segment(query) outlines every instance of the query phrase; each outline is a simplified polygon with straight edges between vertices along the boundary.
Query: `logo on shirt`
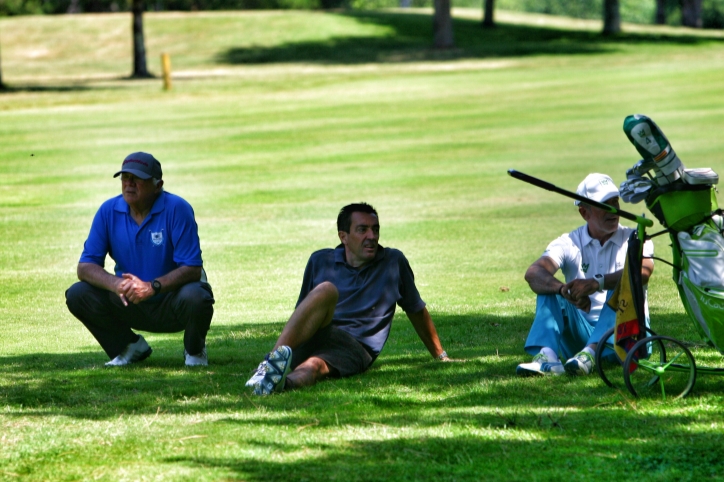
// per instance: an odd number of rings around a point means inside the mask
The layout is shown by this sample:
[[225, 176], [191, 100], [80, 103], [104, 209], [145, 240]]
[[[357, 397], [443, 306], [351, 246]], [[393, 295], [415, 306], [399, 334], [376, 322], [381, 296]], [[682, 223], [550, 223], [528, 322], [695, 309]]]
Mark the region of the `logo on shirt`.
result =
[[159, 246], [163, 244], [163, 230], [159, 232], [151, 232], [151, 239], [152, 243], [156, 246]]
[[587, 273], [588, 267], [589, 269], [589, 264], [585, 263], [582, 263], [581, 268], [583, 272], [583, 273]]

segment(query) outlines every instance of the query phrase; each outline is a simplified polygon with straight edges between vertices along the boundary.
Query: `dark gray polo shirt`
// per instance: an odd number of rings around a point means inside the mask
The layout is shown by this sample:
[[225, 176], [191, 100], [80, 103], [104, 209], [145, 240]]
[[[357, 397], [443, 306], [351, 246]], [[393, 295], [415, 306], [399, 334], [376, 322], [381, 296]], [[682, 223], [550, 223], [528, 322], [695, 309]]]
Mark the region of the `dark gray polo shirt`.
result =
[[356, 269], [346, 263], [344, 246], [341, 244], [334, 249], [323, 249], [315, 252], [311, 255], [306, 267], [297, 307], [310, 291], [323, 282], [328, 281], [334, 284], [339, 292], [339, 299], [335, 309], [332, 323], [350, 334], [367, 349], [374, 358], [378, 356], [387, 340], [397, 303], [407, 313], [417, 313], [426, 306], [419, 294], [414, 282], [414, 275], [407, 260], [401, 251], [380, 246], [373, 261], [360, 269]]

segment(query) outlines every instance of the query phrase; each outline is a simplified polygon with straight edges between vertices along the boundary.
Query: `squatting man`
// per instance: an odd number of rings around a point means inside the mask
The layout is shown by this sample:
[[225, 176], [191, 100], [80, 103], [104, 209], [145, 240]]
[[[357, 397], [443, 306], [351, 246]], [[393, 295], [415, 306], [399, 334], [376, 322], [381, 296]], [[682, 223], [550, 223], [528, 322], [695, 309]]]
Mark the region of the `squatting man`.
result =
[[[192, 208], [183, 198], [165, 191], [160, 162], [149, 153], [137, 152], [127, 155], [115, 177], [121, 176], [121, 194], [104, 202], [96, 213], [77, 268], [78, 281], [66, 291], [66, 303], [71, 313], [83, 323], [103, 348], [110, 359], [106, 366], [121, 366], [145, 360], [153, 351], [141, 335], [134, 333], [133, 329], [161, 333], [184, 332], [184, 357], [186, 366], [208, 365], [205, 340], [212, 319], [214, 299], [204, 271], [197, 226]], [[103, 269], [107, 254], [115, 261], [114, 275]]]
[[395, 310], [398, 304], [406, 313], [421, 340], [434, 358], [443, 361], [450, 361], [440, 343], [434, 323], [415, 285], [413, 273], [403, 253], [393, 248], [379, 246], [380, 226], [376, 209], [365, 203], [346, 205], [340, 212], [337, 219], [338, 235], [341, 242], [336, 248], [316, 251], [310, 257], [305, 270], [300, 294], [294, 311], [283, 329], [272, 350], [259, 365], [255, 373], [245, 385], [254, 387], [254, 395], [266, 395], [284, 390], [309, 386], [328, 377], [346, 377], [361, 373], [368, 369], [380, 353], [387, 340]]
[[[534, 320], [525, 344], [525, 351], [534, 357], [532, 362], [518, 365], [516, 373], [523, 376], [553, 374], [589, 375], [593, 370], [595, 349], [603, 334], [615, 324], [615, 311], [605, 302], [622, 275], [630, 235], [633, 229], [619, 225], [619, 216], [575, 200], [579, 212], [586, 224], [571, 232], [561, 236], [550, 243], [541, 257], [528, 268], [525, 278], [533, 292], [538, 295]], [[619, 209], [619, 191], [609, 176], [597, 173], [588, 175], [578, 186], [577, 194]], [[653, 243], [649, 240], [643, 245], [642, 278], [646, 297], [646, 285], [653, 272], [653, 260], [647, 258], [653, 256]], [[561, 283], [554, 275], [560, 269], [566, 281]], [[644, 310], [648, 321], [648, 308], [645, 302]], [[565, 364], [560, 361], [559, 355], [566, 360]]]

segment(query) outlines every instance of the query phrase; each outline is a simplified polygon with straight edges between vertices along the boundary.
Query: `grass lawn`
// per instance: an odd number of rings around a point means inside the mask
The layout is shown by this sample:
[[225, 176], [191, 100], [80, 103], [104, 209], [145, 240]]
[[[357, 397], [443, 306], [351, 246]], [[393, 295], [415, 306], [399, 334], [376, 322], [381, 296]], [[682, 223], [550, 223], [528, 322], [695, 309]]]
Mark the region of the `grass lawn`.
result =
[[[572, 190], [589, 171], [608, 172], [617, 183], [639, 158], [621, 130], [624, 117], [645, 112], [662, 127], [687, 167], [711, 167], [724, 176], [721, 134], [724, 123], [724, 35], [720, 32], [624, 26], [626, 33], [610, 40], [599, 37], [600, 24], [500, 12], [498, 29], [479, 30], [479, 11], [456, 11], [456, 50], [431, 52], [431, 18], [427, 10], [368, 13], [276, 12], [159, 13], [145, 15], [149, 69], [158, 74], [160, 52], [172, 54], [174, 89], [163, 93], [160, 79], [130, 81], [130, 16], [126, 14], [0, 18], [3, 79], [11, 88], [0, 96], [0, 451], [0, 480], [540, 480], [586, 480], [631, 477], [658, 480], [724, 480], [722, 378], [700, 377], [693, 395], [683, 400], [633, 399], [625, 389], [609, 389], [597, 378], [520, 379], [514, 367], [529, 358], [521, 349], [536, 305], [522, 274], [550, 240], [582, 223], [570, 200], [514, 180], [505, 173], [512, 167]], [[147, 150], [162, 161], [166, 189], [187, 199], [195, 208], [206, 268], [218, 303], [207, 343], [211, 365], [203, 369], [185, 369], [181, 335], [143, 334], [155, 350], [147, 361], [127, 369], [104, 370], [105, 354], [64, 305], [64, 290], [75, 281], [75, 268], [94, 214], [101, 202], [119, 192], [119, 181], [111, 177], [127, 153]], [[405, 251], [448, 353], [461, 363], [433, 363], [402, 312], [397, 314], [386, 349], [367, 374], [265, 398], [252, 398], [243, 383], [272, 345], [296, 300], [306, 259], [313, 250], [336, 245], [335, 218], [341, 205], [362, 200], [372, 203], [380, 212], [383, 244]], [[721, 355], [702, 344], [678, 300], [670, 268], [659, 262], [648, 293], [654, 330], [688, 341], [700, 365], [724, 366]], [[657, 238], [657, 255], [671, 259], [667, 241]], [[641, 203], [627, 209], [641, 214]]]

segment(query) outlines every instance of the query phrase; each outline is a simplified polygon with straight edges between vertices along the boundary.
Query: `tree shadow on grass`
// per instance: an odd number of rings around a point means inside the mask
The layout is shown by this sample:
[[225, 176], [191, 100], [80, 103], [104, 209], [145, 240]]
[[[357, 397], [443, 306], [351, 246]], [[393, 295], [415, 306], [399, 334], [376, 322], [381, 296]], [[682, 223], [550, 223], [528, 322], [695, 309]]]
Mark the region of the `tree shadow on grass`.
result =
[[270, 47], [235, 47], [219, 54], [216, 60], [222, 64], [254, 64], [296, 62], [330, 64], [382, 63], [463, 59], [483, 59], [526, 56], [546, 54], [552, 55], [597, 54], [615, 51], [620, 44], [644, 43], [661, 43], [683, 45], [695, 45], [702, 42], [721, 41], [693, 36], [681, 36], [649, 34], [623, 34], [613, 37], [604, 37], [599, 32], [507, 24], [499, 24], [495, 29], [482, 29], [478, 20], [454, 18], [456, 48], [448, 50], [435, 50], [431, 49], [432, 29], [432, 19], [430, 15], [418, 13], [354, 12], [337, 13], [329, 12], [328, 15], [340, 15], [353, 18], [358, 22], [388, 28], [390, 34], [382, 36], [339, 36], [317, 41], [292, 42]]
[[[517, 437], [514, 430], [499, 430], [497, 436], [476, 437], [471, 435], [451, 434], [418, 438], [381, 436], [382, 440], [355, 439], [342, 443], [321, 444], [297, 439], [295, 444], [290, 433], [284, 443], [260, 442], [255, 448], [266, 457], [237, 458], [201, 456], [169, 457], [163, 462], [206, 468], [224, 468], [240, 480], [257, 481], [274, 479], [287, 480], [339, 480], [352, 481], [407, 480], [411, 481], [432, 480], [566, 480], [572, 477], [577, 480], [594, 480], [601, 477], [630, 478], [635, 474], [656, 480], [677, 480], [682, 477], [707, 478], [724, 473], [724, 450], [718, 446], [712, 447], [712, 452], [698, 450], [690, 445], [682, 446], [680, 436], [667, 440], [652, 440], [632, 439], [625, 433], [608, 437], [592, 437], [570, 454], [571, 460], [551, 459], [551, 443], [564, 433], [562, 428], [542, 428], [553, 432], [552, 436], [536, 439]], [[697, 443], [715, 443], [715, 437], [693, 435]], [[572, 471], [573, 466], [583, 471]]]
[[0, 95], [4, 94], [23, 93], [70, 93], [90, 91], [119, 90], [119, 86], [98, 86], [99, 80], [115, 82], [117, 81], [152, 80], [158, 78], [154, 76], [141, 78], [125, 76], [117, 76], [115, 77], [105, 77], [101, 79], [95, 78], [75, 78], [71, 80], [66, 84], [47, 85], [36, 83], [19, 83], [7, 84], [6, 82], [0, 90]]
[[[23, 408], [25, 414], [33, 411], [40, 415], [59, 413], [78, 418], [105, 419], [126, 412], [154, 414], [161, 404], [166, 411], [189, 411], [210, 412], [253, 408], [257, 405], [287, 405], [291, 408], [319, 396], [325, 404], [339, 398], [343, 401], [380, 406], [386, 404], [387, 395], [379, 396], [372, 393], [408, 392], [411, 386], [421, 393], [434, 393], [441, 384], [449, 385], [477, 383], [481, 378], [499, 376], [501, 372], [512, 373], [496, 364], [482, 363], [479, 359], [493, 326], [481, 319], [483, 315], [455, 316], [435, 315], [441, 336], [458, 340], [445, 346], [460, 358], [469, 358], [469, 362], [445, 365], [432, 360], [404, 315], [398, 315], [393, 325], [392, 335], [382, 355], [367, 373], [347, 379], [324, 382], [313, 388], [279, 396], [251, 400], [244, 384], [263, 356], [273, 345], [283, 324], [213, 325], [207, 339], [210, 362], [209, 367], [185, 368], [183, 363], [181, 334], [162, 335], [149, 333], [146, 337], [154, 350], [151, 357], [139, 364], [118, 369], [103, 367], [107, 359], [99, 347], [90, 344], [89, 351], [72, 354], [49, 354], [39, 353], [0, 357], [0, 405]], [[511, 349], [515, 340], [500, 341]], [[461, 403], [474, 403], [473, 399], [461, 399]]]
[[[322, 413], [331, 418], [330, 407], [362, 424], [360, 412], [372, 422], [395, 425], [416, 424], [436, 424], [440, 421], [430, 418], [429, 411], [459, 411], [456, 417], [475, 424], [500, 422], [488, 409], [511, 409], [542, 405], [551, 410], [592, 402], [619, 405], [629, 403], [625, 394], [611, 390], [595, 377], [583, 380], [566, 377], [530, 379], [515, 377], [515, 365], [528, 357], [522, 351], [522, 342], [529, 326], [530, 316], [508, 316], [481, 314], [450, 315], [432, 313], [447, 351], [460, 362], [443, 363], [432, 360], [404, 315], [398, 315], [393, 324], [393, 330], [385, 350], [367, 373], [346, 379], [325, 381], [314, 387], [269, 397], [252, 397], [244, 384], [263, 356], [273, 345], [283, 323], [212, 326], [207, 340], [210, 362], [208, 367], [183, 367], [182, 334], [163, 335], [149, 334], [147, 338], [154, 349], [153, 355], [142, 363], [124, 368], [104, 368], [105, 357], [98, 346], [77, 354], [31, 354], [0, 357], [0, 406], [18, 409], [18, 416], [44, 416], [61, 414], [81, 419], [110, 419], [125, 413], [153, 415], [158, 412], [183, 414], [228, 412], [249, 413], [262, 407], [284, 412], [283, 423], [297, 425], [308, 424], [311, 415]], [[721, 389], [721, 381], [704, 384], [703, 392]], [[489, 407], [485, 413], [470, 412], [475, 407]], [[259, 423], [270, 423], [265, 417]]]
[[0, 89], [0, 94], [6, 94], [26, 92], [39, 93], [51, 92], [52, 93], [62, 93], [86, 91], [91, 90], [91, 87], [83, 85], [58, 85], [54, 86], [48, 85], [33, 85], [25, 84], [27, 85], [18, 84], [16, 85], [6, 85], [4, 88]]

